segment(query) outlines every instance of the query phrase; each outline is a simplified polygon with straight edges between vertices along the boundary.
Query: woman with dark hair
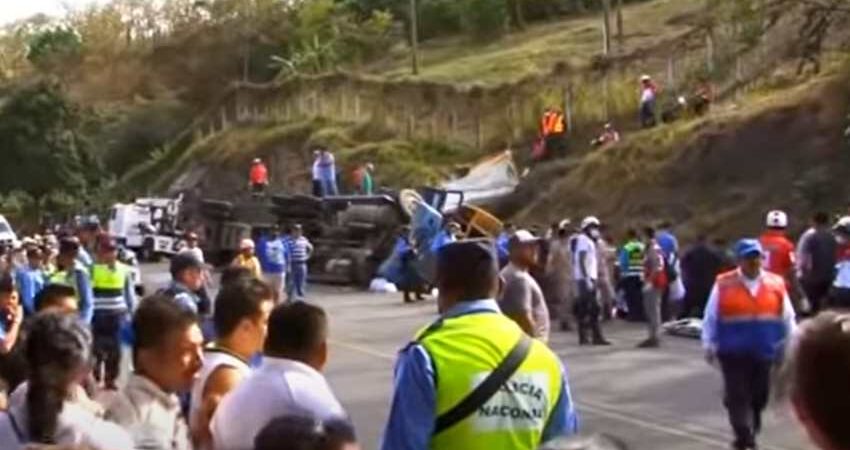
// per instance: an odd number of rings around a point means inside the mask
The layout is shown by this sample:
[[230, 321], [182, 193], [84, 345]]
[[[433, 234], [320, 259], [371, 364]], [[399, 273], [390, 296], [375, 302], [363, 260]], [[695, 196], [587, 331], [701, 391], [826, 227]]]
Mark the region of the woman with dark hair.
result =
[[11, 449], [23, 448], [28, 444], [84, 445], [94, 450], [115, 450], [132, 448], [132, 441], [127, 433], [116, 425], [101, 420], [90, 411], [69, 400], [74, 389], [90, 370], [91, 354], [91, 334], [74, 316], [45, 312], [33, 321], [26, 342], [25, 355], [30, 368], [26, 401], [23, 405], [13, 405], [9, 411], [0, 414], [0, 448]]
[[350, 423], [342, 419], [335, 419], [323, 421], [313, 417], [305, 416], [292, 415], [275, 418], [267, 424], [255, 438], [254, 450], [359, 450], [354, 430]]

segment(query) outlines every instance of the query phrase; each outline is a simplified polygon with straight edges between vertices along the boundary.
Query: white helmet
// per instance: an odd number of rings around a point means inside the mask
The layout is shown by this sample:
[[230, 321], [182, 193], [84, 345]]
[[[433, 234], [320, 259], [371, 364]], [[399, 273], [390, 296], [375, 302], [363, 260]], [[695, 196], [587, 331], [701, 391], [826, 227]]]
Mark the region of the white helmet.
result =
[[253, 240], [249, 238], [246, 238], [241, 240], [240, 245], [240, 250], [252, 249], [256, 248]]
[[651, 81], [651, 77], [647, 74], [643, 74], [640, 78], [641, 83], [642, 82]]
[[593, 216], [588, 216], [583, 219], [581, 223], [581, 229], [584, 230], [590, 227], [598, 227], [602, 224], [601, 223], [597, 217]]
[[833, 228], [834, 231], [841, 233], [845, 235], [850, 236], [850, 216], [845, 216], [840, 218]]
[[779, 210], [775, 210], [768, 213], [766, 219], [766, 226], [770, 228], [787, 228], [788, 224], [788, 218], [786, 213]]

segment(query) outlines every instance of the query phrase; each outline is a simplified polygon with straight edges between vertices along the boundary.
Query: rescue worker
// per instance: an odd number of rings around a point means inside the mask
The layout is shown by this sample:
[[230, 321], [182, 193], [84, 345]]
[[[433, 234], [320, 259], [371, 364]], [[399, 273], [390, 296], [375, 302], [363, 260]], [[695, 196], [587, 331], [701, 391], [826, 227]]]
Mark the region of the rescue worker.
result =
[[581, 225], [581, 232], [575, 235], [572, 243], [573, 265], [573, 273], [576, 284], [576, 291], [577, 295], [574, 310], [578, 326], [579, 344], [584, 345], [592, 343], [594, 345], [611, 345], [602, 334], [599, 323], [601, 310], [599, 300], [599, 288], [600, 284], [598, 254], [595, 242], [601, 237], [600, 229], [601, 223], [596, 217], [590, 216], [583, 219]]
[[240, 243], [240, 253], [236, 256], [231, 265], [248, 269], [255, 278], [261, 280], [263, 279], [261, 265], [255, 254], [255, 244], [253, 240], [249, 238], [244, 238]]
[[659, 90], [649, 75], [642, 75], [640, 79], [640, 102], [639, 113], [641, 126], [644, 128], [650, 128], [656, 126], [656, 97]]
[[[764, 268], [768, 271], [778, 275], [784, 279], [789, 292], [797, 293], [796, 262], [795, 244], [786, 236], [786, 230], [788, 226], [788, 218], [785, 212], [779, 210], [769, 211], [766, 217], [766, 229], [759, 238], [760, 243], [763, 249], [765, 256]], [[801, 305], [797, 304], [795, 308], [800, 309]]]
[[399, 353], [392, 404], [381, 447], [385, 450], [503, 449], [536, 450], [542, 442], [577, 432], [577, 420], [565, 372], [559, 358], [541, 342], [527, 336], [515, 322], [500, 313], [495, 298], [499, 289], [499, 274], [497, 260], [492, 243], [486, 240], [469, 240], [448, 244], [438, 255], [439, 318], [420, 332], [415, 339]]
[[626, 241], [620, 250], [618, 260], [619, 290], [622, 290], [626, 305], [628, 321], [642, 321], [646, 319], [643, 310], [643, 296], [642, 292], [643, 282], [643, 263], [645, 248], [644, 244], [639, 240], [637, 231], [634, 229], [629, 229], [626, 234], [627, 236]]
[[251, 188], [252, 194], [258, 196], [264, 193], [269, 183], [268, 169], [260, 158], [255, 158], [252, 162], [249, 174], [249, 183]]
[[546, 157], [552, 157], [563, 153], [566, 149], [566, 130], [565, 115], [559, 109], [555, 108], [550, 111], [548, 115], [544, 115], [543, 134], [545, 145], [545, 151]]
[[757, 448], [756, 438], [762, 426], [761, 415], [769, 400], [771, 370], [782, 354], [785, 340], [795, 329], [795, 314], [783, 279], [777, 275], [762, 269], [763, 250], [761, 244], [756, 239], [743, 239], [736, 244], [735, 251], [739, 269], [721, 274], [717, 279], [710, 296], [703, 321], [702, 340], [708, 363], [713, 365], [718, 361], [723, 375], [725, 394], [724, 402], [735, 437], [732, 448], [740, 450]]
[[106, 240], [99, 245], [98, 262], [92, 266], [91, 273], [94, 302], [94, 311], [92, 323], [94, 361], [95, 365], [94, 373], [96, 380], [102, 383], [109, 390], [117, 390], [116, 381], [119, 375], [121, 358], [121, 331], [133, 310], [135, 303], [134, 284], [127, 267], [117, 259], [118, 248], [114, 241]]
[[91, 323], [93, 314], [94, 298], [88, 270], [78, 259], [80, 248], [80, 241], [74, 237], [67, 237], [60, 240], [59, 245], [59, 253], [56, 258], [57, 271], [50, 276], [48, 284], [59, 284], [68, 286], [75, 289], [79, 312], [81, 319], [87, 324]]

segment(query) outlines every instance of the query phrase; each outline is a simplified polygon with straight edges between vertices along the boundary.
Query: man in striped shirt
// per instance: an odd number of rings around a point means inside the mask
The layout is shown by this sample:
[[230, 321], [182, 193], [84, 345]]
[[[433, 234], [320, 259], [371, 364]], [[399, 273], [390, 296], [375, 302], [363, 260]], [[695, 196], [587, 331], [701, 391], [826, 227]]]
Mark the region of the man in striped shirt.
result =
[[[92, 287], [94, 295], [94, 314], [92, 322], [92, 328], [94, 340], [95, 370], [95, 377], [103, 383], [107, 389], [117, 389], [115, 383], [119, 375], [121, 356], [120, 332], [134, 306], [135, 296], [133, 282], [126, 266], [117, 260], [117, 245], [111, 240], [105, 239], [99, 244], [99, 262], [93, 265], [91, 271]], [[103, 364], [103, 372], [100, 371]]]
[[286, 241], [287, 249], [287, 253], [289, 260], [290, 276], [288, 277], [291, 281], [287, 287], [287, 292], [289, 300], [301, 299], [305, 298], [306, 287], [308, 271], [307, 264], [313, 252], [313, 247], [307, 238], [303, 236], [303, 230], [301, 225], [297, 224], [293, 226], [291, 235]]

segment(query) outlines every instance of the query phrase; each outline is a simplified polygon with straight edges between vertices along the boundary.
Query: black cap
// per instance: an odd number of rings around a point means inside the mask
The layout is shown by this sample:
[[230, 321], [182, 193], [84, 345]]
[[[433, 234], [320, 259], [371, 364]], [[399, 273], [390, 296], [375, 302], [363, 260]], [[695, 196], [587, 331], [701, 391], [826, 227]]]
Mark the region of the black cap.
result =
[[63, 237], [59, 242], [59, 254], [69, 254], [78, 251], [80, 248], [80, 242], [78, 238], [72, 236], [68, 237]]
[[498, 260], [493, 242], [487, 239], [469, 239], [448, 244], [440, 248], [437, 257], [437, 279], [453, 284], [459, 284], [462, 280], [471, 277], [482, 276], [491, 273], [498, 274]]
[[173, 277], [175, 277], [180, 273], [187, 269], [194, 268], [202, 269], [204, 265], [193, 253], [185, 252], [184, 253], [180, 253], [172, 257], [170, 264], [170, 272]]

